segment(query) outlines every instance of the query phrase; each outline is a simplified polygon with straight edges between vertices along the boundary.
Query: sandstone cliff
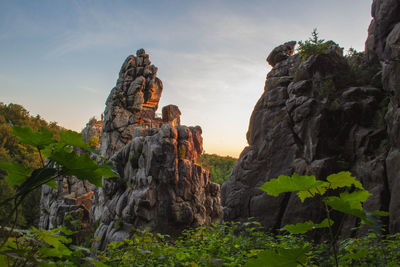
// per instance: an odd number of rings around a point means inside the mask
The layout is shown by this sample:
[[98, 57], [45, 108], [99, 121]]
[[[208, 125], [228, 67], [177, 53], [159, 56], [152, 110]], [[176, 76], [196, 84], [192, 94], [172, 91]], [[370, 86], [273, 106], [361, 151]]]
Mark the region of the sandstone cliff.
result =
[[[277, 229], [288, 223], [302, 222], [309, 219], [320, 221], [323, 217], [322, 207], [315, 201], [310, 199], [303, 206], [294, 194], [286, 194], [276, 198], [268, 196], [257, 188], [263, 183], [282, 174], [313, 174], [323, 180], [328, 174], [344, 170], [351, 171], [373, 195], [365, 202], [365, 208], [371, 210], [378, 209], [390, 211], [390, 231], [395, 232], [400, 231], [399, 208], [400, 197], [393, 193], [400, 189], [400, 147], [398, 139], [399, 120], [400, 70], [399, 60], [400, 50], [400, 2], [395, 0], [375, 0], [372, 6], [372, 13], [374, 17], [369, 30], [369, 35], [366, 45], [366, 56], [355, 55], [349, 58], [342, 57], [340, 49], [333, 47], [328, 54], [314, 55], [303, 61], [297, 55], [293, 55], [294, 42], [289, 42], [274, 49], [267, 60], [274, 67], [267, 76], [263, 93], [256, 105], [251, 117], [247, 138], [249, 146], [244, 149], [229, 179], [222, 187], [222, 197], [225, 220], [243, 220], [254, 216], [268, 228]], [[346, 236], [354, 234], [351, 229], [359, 224], [358, 220], [337, 215], [342, 222], [337, 228]]]

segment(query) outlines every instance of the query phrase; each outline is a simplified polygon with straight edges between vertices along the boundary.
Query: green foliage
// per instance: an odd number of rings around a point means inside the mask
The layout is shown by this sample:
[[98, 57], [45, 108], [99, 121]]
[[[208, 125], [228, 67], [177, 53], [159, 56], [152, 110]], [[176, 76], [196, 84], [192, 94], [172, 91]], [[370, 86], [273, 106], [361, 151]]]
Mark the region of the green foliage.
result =
[[178, 151], [178, 158], [180, 159], [184, 159], [186, 156], [186, 146], [182, 144], [180, 146], [179, 144]]
[[213, 154], [202, 154], [197, 160], [197, 164], [198, 164], [209, 171], [211, 176], [212, 181], [219, 184], [223, 184], [229, 177], [233, 168], [237, 161], [237, 159], [228, 156], [226, 157], [220, 156]]
[[[249, 259], [254, 257], [263, 250], [271, 246], [278, 247], [286, 247], [286, 243], [278, 244], [272, 235], [263, 231], [262, 227], [257, 223], [248, 223], [244, 224], [236, 223], [228, 223], [224, 224], [216, 224], [211, 227], [201, 227], [186, 230], [179, 236], [175, 238], [170, 238], [169, 236], [146, 231], [136, 230], [133, 236], [130, 240], [126, 239], [124, 241], [111, 243], [106, 250], [98, 255], [98, 260], [103, 263], [109, 266], [222, 266], [243, 266]], [[293, 243], [301, 243], [296, 241]]]
[[[36, 149], [30, 145], [18, 142], [17, 137], [12, 134], [11, 126], [28, 126], [37, 131], [43, 129], [38, 133], [50, 135], [46, 131], [56, 135], [63, 129], [54, 122], [48, 123], [38, 116], [30, 116], [28, 111], [19, 105], [13, 104], [6, 105], [0, 102], [0, 162], [20, 164], [30, 169], [38, 168], [42, 166], [41, 157]], [[27, 228], [38, 224], [40, 209], [39, 210], [40, 194], [40, 188], [38, 188], [28, 194], [23, 201], [19, 209], [19, 213], [17, 227]], [[9, 184], [8, 180], [4, 179], [7, 173], [0, 170], [0, 203], [11, 197], [15, 192], [13, 185]], [[8, 219], [9, 211], [13, 209], [15, 203], [9, 203], [0, 207], [0, 221], [3, 225]]]
[[327, 41], [323, 39], [319, 39], [317, 29], [314, 29], [312, 33], [312, 37], [305, 41], [306, 42], [300, 41], [299, 42], [298, 53], [300, 57], [304, 60], [308, 58], [313, 55], [320, 54], [327, 54], [328, 52], [328, 48], [333, 45], [337, 45], [336, 43], [331, 40]]
[[49, 231], [45, 230], [39, 230], [33, 227], [29, 230], [17, 230], [13, 231], [13, 237], [10, 237], [2, 248], [0, 248], [0, 266], [91, 266], [89, 264], [92, 260], [89, 256], [90, 250], [88, 249], [71, 245], [71, 239], [67, 237], [73, 233], [65, 228], [54, 229]]
[[[10, 185], [17, 185], [16, 190], [14, 195], [0, 203], [1, 206], [9, 205], [12, 200], [15, 206], [8, 212], [9, 216], [4, 219], [6, 223], [11, 220], [14, 213], [17, 220], [18, 209], [24, 199], [34, 190], [46, 184], [56, 187], [54, 178], [58, 176], [64, 176], [73, 175], [82, 180], [85, 179], [98, 186], [102, 186], [102, 178], [114, 177], [119, 176], [107, 165], [100, 165], [89, 157], [88, 152], [80, 155], [75, 152], [74, 148], [90, 149], [82, 140], [82, 136], [71, 131], [66, 131], [60, 134], [59, 138], [54, 139], [52, 134], [42, 128], [39, 132], [33, 130], [29, 127], [12, 126], [12, 131], [21, 142], [31, 146], [35, 146], [40, 156], [44, 153], [47, 157], [47, 163], [42, 159], [42, 167], [33, 169], [15, 162], [10, 163], [6, 162], [0, 162], [0, 168], [7, 172], [6, 178]], [[5, 243], [0, 243], [0, 249]], [[9, 233], [11, 235], [12, 229]]]
[[[250, 222], [242, 224], [236, 223], [215, 224], [211, 227], [200, 227], [184, 231], [180, 236], [174, 238], [157, 233], [153, 233], [143, 230], [133, 230], [133, 238], [109, 244], [106, 250], [98, 252], [97, 256], [91, 258], [89, 249], [72, 245], [71, 237], [74, 233], [65, 228], [54, 229], [50, 231], [33, 229], [29, 231], [14, 231], [14, 235], [8, 240], [7, 245], [0, 249], [0, 266], [51, 266], [130, 266], [134, 267], [145, 266], [175, 266], [179, 267], [188, 266], [287, 266], [331, 266], [331, 258], [328, 253], [329, 248], [325, 242], [318, 244], [305, 240], [302, 236], [288, 235], [273, 235], [265, 231], [258, 223]], [[337, 262], [341, 266], [396, 266], [400, 259], [400, 234], [387, 236], [382, 239], [373, 234], [359, 238], [351, 238], [338, 242], [339, 253]]]
[[[325, 205], [325, 209], [327, 217], [319, 224], [315, 224], [311, 221], [294, 225], [287, 225], [283, 228], [289, 232], [296, 234], [305, 233], [314, 229], [323, 228], [329, 228], [330, 235], [330, 239], [335, 265], [338, 266], [338, 258], [336, 244], [336, 240], [333, 234], [332, 227], [334, 223], [330, 215], [332, 209], [346, 214], [355, 216], [361, 219], [361, 222], [370, 225], [377, 234], [380, 234], [380, 223], [372, 214], [386, 216], [386, 212], [379, 211], [371, 212], [365, 211], [361, 204], [366, 201], [372, 194], [365, 190], [360, 182], [348, 172], [340, 172], [328, 176], [325, 181], [317, 180], [315, 176], [301, 176], [297, 174], [290, 176], [282, 175], [275, 179], [270, 180], [259, 188], [271, 196], [277, 196], [282, 193], [295, 192], [302, 202], [308, 198], [318, 197]], [[280, 256], [276, 254], [267, 253], [270, 261], [272, 256], [278, 261]], [[337, 196], [332, 195], [335, 189], [346, 190]]]
[[288, 249], [286, 248], [274, 249], [276, 250], [270, 249], [266, 250], [258, 254], [257, 258], [250, 261], [244, 267], [257, 267], [261, 266], [270, 267], [296, 267], [300, 265], [304, 266], [310, 260], [305, 254], [310, 251], [309, 246], [305, 246], [301, 248], [292, 248]]
[[315, 229], [331, 227], [329, 226], [333, 225], [333, 221], [329, 219], [325, 218], [321, 223], [317, 224], [315, 224], [310, 220], [303, 223], [298, 223], [294, 225], [292, 224], [288, 224], [284, 226], [284, 230], [285, 230], [293, 234], [303, 234], [307, 232]]
[[99, 137], [97, 136], [93, 136], [89, 139], [88, 144], [90, 147], [97, 147], [99, 144]]

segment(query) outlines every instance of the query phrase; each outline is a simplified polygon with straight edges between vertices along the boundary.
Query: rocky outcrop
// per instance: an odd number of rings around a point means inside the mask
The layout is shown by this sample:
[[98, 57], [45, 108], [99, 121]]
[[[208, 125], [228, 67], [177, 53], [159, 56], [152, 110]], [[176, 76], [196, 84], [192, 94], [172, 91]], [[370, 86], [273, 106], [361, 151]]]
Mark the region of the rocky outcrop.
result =
[[100, 224], [95, 234], [95, 238], [99, 240], [96, 244], [96, 248], [103, 249], [109, 242], [122, 240], [131, 236], [135, 228], [148, 228], [162, 233], [175, 234], [185, 228], [206, 225], [219, 221], [223, 215], [219, 197], [220, 193], [219, 185], [210, 182], [209, 173], [194, 163], [197, 156], [201, 154], [202, 148], [201, 127], [192, 127], [163, 125], [159, 130], [152, 129], [136, 128], [133, 140], [111, 158], [121, 178], [110, 180], [106, 180], [101, 191], [96, 191], [95, 200], [91, 215], [92, 220], [97, 220]]
[[93, 145], [98, 149], [100, 148], [100, 144], [99, 140], [102, 135], [103, 123], [103, 116], [102, 114], [102, 119], [98, 120], [94, 117], [89, 120], [85, 127], [81, 132], [84, 141], [90, 143], [88, 144]]
[[169, 124], [173, 126], [179, 126], [180, 124], [180, 117], [181, 113], [179, 109], [176, 105], [169, 105], [162, 108], [162, 115], [163, 123]]
[[[306, 61], [296, 55], [292, 56], [294, 47], [293, 43], [287, 43], [273, 50], [268, 60], [273, 67], [267, 76], [263, 93], [253, 110], [247, 135], [248, 145], [243, 151], [227, 182], [222, 185], [222, 199], [225, 220], [245, 220], [250, 217], [254, 217], [266, 227], [272, 229], [278, 229], [289, 223], [296, 223], [308, 220], [321, 221], [324, 217], [323, 207], [315, 200], [309, 198], [304, 204], [300, 202], [295, 194], [284, 194], [277, 197], [268, 196], [257, 188], [265, 182], [282, 174], [290, 175], [295, 172], [299, 174], [315, 175], [320, 179], [325, 179], [327, 175], [344, 170], [350, 170], [374, 196], [367, 200], [365, 207], [371, 210], [379, 209], [387, 211], [390, 199], [386, 163], [386, 158], [388, 151], [388, 141], [384, 119], [387, 103], [387, 92], [381, 88], [381, 82], [375, 78], [381, 67], [366, 63], [366, 59], [357, 55], [350, 59], [344, 58], [340, 53], [341, 49], [329, 49], [329, 53], [310, 56]], [[351, 229], [357, 225], [357, 221], [337, 214], [337, 218], [343, 222], [338, 230], [345, 236], [351, 234]]]
[[104, 114], [104, 121], [103, 134], [101, 138], [101, 147], [100, 152], [104, 157], [109, 158], [116, 152], [121, 149], [132, 139], [135, 126], [146, 124], [151, 128], [153, 123], [159, 126], [161, 119], [156, 120], [155, 112], [156, 112], [163, 88], [161, 80], [156, 77], [158, 68], [151, 64], [149, 57], [142, 48], [136, 52], [136, 56], [129, 56], [122, 65], [116, 85], [112, 90], [106, 102], [106, 108]]
[[96, 248], [104, 249], [108, 243], [130, 237], [135, 229], [149, 228], [154, 231], [174, 235], [186, 228], [207, 225], [222, 220], [222, 207], [220, 201], [220, 185], [211, 182], [209, 173], [195, 163], [203, 149], [202, 131], [199, 126], [193, 127], [180, 126], [180, 109], [174, 105], [163, 107], [161, 119], [155, 114], [162, 91], [162, 83], [156, 76], [157, 68], [151, 65], [148, 55], [142, 49], [137, 51], [136, 57], [130, 55], [122, 66], [116, 86], [112, 90], [106, 102], [104, 121], [91, 120], [82, 132], [85, 140], [90, 142], [91, 138], [100, 136], [100, 154], [113, 163], [119, 174], [119, 178], [103, 179], [103, 188], [97, 188], [85, 182], [80, 181], [73, 177], [61, 177], [58, 183], [58, 191], [47, 186], [43, 186], [41, 204], [42, 210], [40, 227], [46, 229], [68, 224], [66, 218], [81, 219], [85, 227], [90, 223], [97, 227], [95, 232]]
[[[82, 230], [86, 231], [89, 226], [89, 213], [92, 207], [93, 189], [91, 184], [87, 181], [82, 181], [73, 176], [58, 177], [57, 180], [58, 188], [55, 190], [49, 186], [45, 185], [42, 186], [40, 205], [41, 213], [40, 217], [39, 228], [44, 229], [50, 229], [66, 225], [67, 221], [64, 218], [78, 218], [81, 222], [81, 229], [74, 229], [77, 230]], [[81, 133], [85, 142], [92, 143], [98, 150], [100, 146], [98, 141], [102, 133], [103, 120], [98, 121], [93, 116], [86, 125]]]
[[390, 223], [389, 227], [391, 232], [400, 232], [400, 197], [397, 195], [400, 190], [400, 144], [399, 140], [400, 122], [400, 26], [400, 1], [396, 0], [374, 0], [372, 7], [372, 13], [373, 19], [369, 28], [369, 35], [366, 44], [366, 51], [370, 62], [375, 62], [379, 61], [383, 66], [381, 75], [383, 83], [383, 88], [390, 97], [386, 119], [390, 147], [390, 151], [386, 159], [386, 165], [389, 191], [388, 194], [389, 201]]
[[67, 177], [61, 177], [57, 179], [58, 189], [56, 190], [46, 185], [42, 186], [40, 206], [41, 214], [39, 224], [39, 228], [44, 229], [50, 229], [66, 225], [71, 218], [78, 218], [81, 223], [80, 229], [74, 229], [77, 230], [86, 230], [89, 226], [89, 213], [91, 209], [91, 204], [93, 195], [92, 190], [92, 185], [87, 181], [82, 181], [72, 176]]

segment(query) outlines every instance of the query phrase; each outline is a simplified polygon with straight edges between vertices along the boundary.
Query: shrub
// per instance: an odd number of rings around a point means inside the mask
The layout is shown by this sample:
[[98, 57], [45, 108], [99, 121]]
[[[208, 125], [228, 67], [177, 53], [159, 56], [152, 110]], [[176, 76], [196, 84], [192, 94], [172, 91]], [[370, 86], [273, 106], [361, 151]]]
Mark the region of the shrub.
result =
[[312, 33], [312, 37], [305, 41], [306, 42], [300, 41], [299, 40], [298, 54], [304, 61], [312, 55], [319, 54], [327, 54], [328, 52], [328, 48], [332, 46], [333, 45], [337, 45], [336, 43], [331, 40], [327, 41], [323, 39], [319, 39], [317, 29], [315, 28]]

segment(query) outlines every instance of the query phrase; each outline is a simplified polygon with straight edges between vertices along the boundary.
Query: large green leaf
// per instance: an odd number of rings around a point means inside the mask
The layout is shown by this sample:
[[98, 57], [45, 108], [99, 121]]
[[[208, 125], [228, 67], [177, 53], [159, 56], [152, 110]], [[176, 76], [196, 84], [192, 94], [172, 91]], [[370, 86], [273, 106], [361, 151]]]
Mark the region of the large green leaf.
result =
[[31, 174], [32, 170], [26, 167], [25, 166], [15, 162], [0, 162], [0, 169], [6, 171], [8, 175], [7, 174], [6, 178], [10, 184], [11, 185], [19, 185], [25, 181]]
[[0, 255], [0, 266], [8, 266], [8, 262], [7, 257], [6, 255]]
[[62, 144], [77, 147], [82, 148], [88, 151], [90, 151], [90, 147], [83, 141], [83, 139], [82, 135], [76, 132], [69, 130], [62, 132], [59, 135], [60, 144]]
[[362, 189], [364, 189], [362, 185], [355, 177], [351, 176], [351, 172], [344, 171], [336, 174], [332, 174], [327, 177], [327, 180], [330, 184], [332, 189], [347, 187], [351, 187], [353, 185], [357, 188], [364, 190]]
[[281, 175], [278, 178], [272, 179], [259, 188], [264, 191], [268, 194], [273, 196], [277, 196], [282, 193], [299, 191], [298, 197], [303, 201], [308, 197], [312, 197], [316, 193], [324, 194], [328, 185], [325, 181], [316, 180], [315, 176], [301, 176], [295, 173], [291, 176]]
[[284, 229], [289, 232], [293, 234], [303, 234], [313, 229], [314, 225], [314, 223], [310, 220], [303, 223], [292, 224], [288, 224], [284, 226]]
[[277, 250], [269, 249], [262, 252], [258, 254], [257, 258], [249, 261], [243, 266], [248, 267], [296, 267], [299, 265], [304, 265], [307, 261], [307, 257], [306, 253], [310, 250], [307, 246], [302, 248], [298, 248], [284, 249], [282, 248]]
[[48, 183], [54, 187], [54, 183], [49, 182], [45, 182], [47, 181], [53, 177], [57, 172], [57, 170], [53, 168], [38, 168], [40, 169], [35, 169], [32, 173], [30, 177], [23, 182], [20, 186], [17, 191], [17, 195], [23, 195], [28, 193], [32, 191], [35, 187], [39, 186], [44, 183]]
[[58, 150], [51, 153], [50, 159], [54, 161], [59, 164], [62, 168], [62, 175], [71, 175], [75, 176], [79, 179], [83, 180], [85, 179], [97, 186], [100, 187], [102, 186], [102, 177], [106, 178], [113, 177], [118, 177], [118, 174], [112, 171], [110, 167], [106, 165], [100, 167], [97, 162], [91, 159], [88, 154], [83, 154], [78, 156], [74, 151], [70, 152], [65, 150]]
[[331, 196], [324, 199], [325, 203], [334, 209], [343, 213], [353, 215], [362, 219], [366, 219], [365, 213], [362, 207], [362, 203], [372, 194], [365, 190], [360, 190], [351, 193], [347, 192], [341, 193], [339, 197], [335, 196]]
[[101, 165], [103, 166], [99, 166], [95, 172], [98, 175], [102, 176], [103, 178], [107, 178], [118, 177], [119, 175], [113, 171], [109, 165]]
[[333, 221], [326, 218], [320, 223], [319, 224], [315, 224], [310, 220], [303, 223], [298, 223], [294, 225], [292, 224], [285, 225], [284, 228], [287, 231], [293, 234], [303, 234], [311, 230], [329, 227], [330, 224], [332, 226], [334, 222]]
[[48, 145], [53, 143], [56, 142], [53, 138], [53, 133], [44, 128], [41, 128], [40, 131], [35, 131], [31, 128], [27, 126], [23, 126], [21, 127], [17, 126], [13, 126], [12, 129], [12, 134], [16, 136], [20, 142], [31, 145], [40, 149], [42, 149]]
[[329, 186], [330, 185], [326, 182], [319, 180], [317, 180], [314, 186], [304, 191], [299, 191], [297, 194], [301, 201], [302, 203], [307, 198], [311, 198], [318, 194], [321, 195], [325, 194]]

